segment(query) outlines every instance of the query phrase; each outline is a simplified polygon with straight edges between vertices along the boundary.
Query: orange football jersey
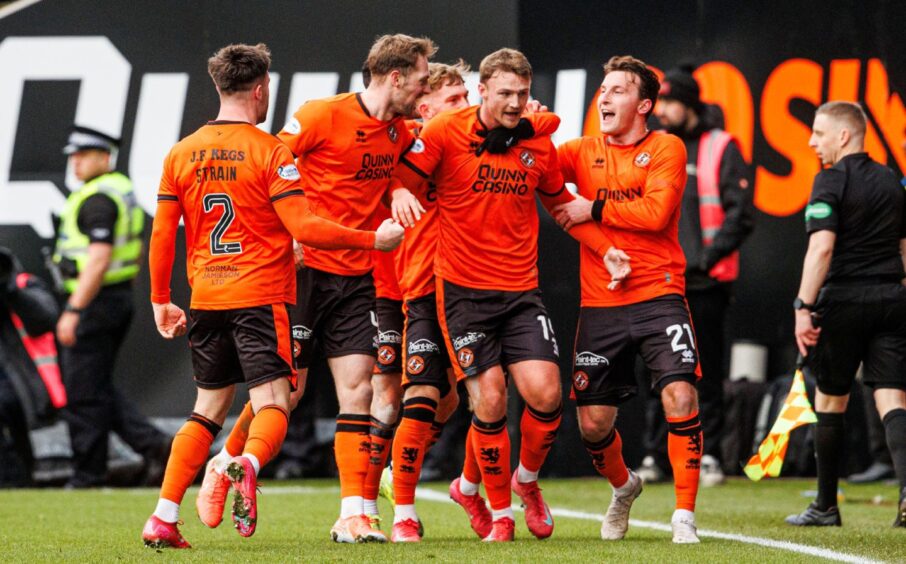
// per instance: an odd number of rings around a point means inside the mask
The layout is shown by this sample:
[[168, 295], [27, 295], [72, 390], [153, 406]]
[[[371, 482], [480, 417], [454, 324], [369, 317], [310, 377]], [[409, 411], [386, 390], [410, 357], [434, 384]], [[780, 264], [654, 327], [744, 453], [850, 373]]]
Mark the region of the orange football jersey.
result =
[[[289, 149], [276, 138], [245, 122], [210, 122], [174, 146], [166, 157], [158, 195], [159, 205], [169, 202], [179, 205], [184, 219], [187, 254], [187, 273], [192, 290], [191, 308], [213, 310], [232, 309], [295, 301], [295, 272], [293, 266], [292, 239], [271, 204], [281, 198], [304, 194], [299, 183], [299, 175]], [[169, 301], [169, 288], [152, 288], [152, 299], [158, 303]]]
[[[313, 211], [318, 215], [354, 229], [367, 229], [386, 189], [399, 156], [412, 142], [412, 136], [405, 126], [405, 119], [399, 118], [389, 121], [380, 121], [369, 114], [358, 94], [350, 93], [308, 102], [300, 107], [278, 135], [295, 155], [302, 182]], [[322, 250], [305, 247], [305, 261], [307, 266], [340, 275], [362, 275], [372, 270], [371, 252], [359, 250]]]
[[[441, 113], [428, 122], [410, 150], [402, 156], [394, 177], [394, 186], [404, 186], [415, 192], [428, 186], [423, 181], [432, 176], [436, 185], [439, 226], [435, 264], [435, 275], [462, 286], [479, 289], [522, 291], [537, 288], [537, 252], [538, 220], [535, 191], [553, 194], [560, 192], [563, 182], [555, 148], [546, 134], [523, 140], [504, 154], [474, 154], [483, 139], [477, 133], [485, 127], [478, 118], [479, 106]], [[419, 193], [420, 201], [426, 200], [423, 193]]]
[[610, 277], [599, 256], [583, 245], [580, 252], [581, 294], [582, 305], [589, 307], [616, 306], [640, 302], [671, 293], [685, 294], [684, 274], [686, 262], [678, 241], [678, 224], [682, 194], [686, 183], [686, 153], [684, 145], [678, 137], [662, 132], [651, 132], [639, 142], [624, 146], [612, 144], [605, 135], [583, 137], [565, 143], [558, 148], [559, 161], [565, 180], [576, 184], [580, 195], [590, 200], [606, 200], [599, 226], [615, 247], [624, 251], [631, 257], [631, 274], [615, 292], [606, 288]]

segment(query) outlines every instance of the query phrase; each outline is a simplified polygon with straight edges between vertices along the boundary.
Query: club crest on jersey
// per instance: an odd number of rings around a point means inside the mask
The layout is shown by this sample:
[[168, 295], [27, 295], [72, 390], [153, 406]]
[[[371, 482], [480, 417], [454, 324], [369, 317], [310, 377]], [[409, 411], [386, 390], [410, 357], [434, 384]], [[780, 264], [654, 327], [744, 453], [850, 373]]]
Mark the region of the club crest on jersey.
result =
[[392, 346], [384, 345], [379, 348], [377, 356], [381, 364], [388, 365], [392, 363], [396, 359], [396, 354]]
[[535, 162], [535, 158], [533, 154], [528, 150], [524, 150], [520, 155], [520, 160], [525, 167], [530, 168], [534, 166]]
[[422, 139], [416, 139], [411, 148], [410, 152], [417, 154], [423, 153], [426, 147]]
[[309, 340], [312, 334], [312, 330], [304, 326], [300, 325], [294, 325], [292, 328], [292, 336], [294, 339], [305, 340]]
[[474, 352], [469, 348], [467, 347], [460, 350], [457, 354], [457, 359], [459, 363], [462, 368], [467, 368], [473, 364], [474, 360]]
[[575, 367], [594, 367], [603, 365], [608, 366], [610, 361], [605, 357], [588, 351], [584, 351], [577, 354], [575, 358]]
[[407, 362], [407, 370], [409, 374], [416, 375], [420, 374], [424, 370], [425, 366], [425, 362], [422, 356], [414, 355], [410, 356]]
[[642, 152], [635, 157], [634, 164], [637, 166], [642, 168], [647, 167], [651, 160], [651, 155], [647, 152]]
[[300, 174], [297, 168], [294, 164], [285, 164], [287, 165], [280, 166], [277, 171], [279, 176], [284, 179], [289, 180], [300, 180]]
[[393, 143], [397, 142], [399, 138], [399, 133], [395, 125], [390, 125], [388, 128], [388, 136]]
[[589, 381], [588, 375], [582, 371], [577, 371], [574, 375], [573, 380], [575, 389], [579, 391], [584, 391], [588, 387]]
[[293, 358], [297, 358], [301, 353], [302, 347], [298, 340], [294, 339], [293, 340]]

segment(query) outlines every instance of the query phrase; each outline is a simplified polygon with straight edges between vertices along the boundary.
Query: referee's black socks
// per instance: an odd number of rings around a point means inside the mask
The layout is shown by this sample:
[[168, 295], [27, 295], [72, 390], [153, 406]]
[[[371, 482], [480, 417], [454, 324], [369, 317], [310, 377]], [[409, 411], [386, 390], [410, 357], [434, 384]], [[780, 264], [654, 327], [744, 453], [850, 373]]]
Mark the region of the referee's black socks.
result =
[[885, 430], [886, 439], [893, 463], [896, 475], [899, 482], [901, 493], [906, 486], [906, 409], [899, 408], [890, 411], [883, 417], [883, 423]]
[[815, 433], [815, 446], [817, 462], [818, 492], [816, 503], [819, 509], [824, 511], [837, 505], [837, 495], [841, 454], [844, 444], [845, 431], [844, 429], [844, 413], [826, 413], [818, 412]]

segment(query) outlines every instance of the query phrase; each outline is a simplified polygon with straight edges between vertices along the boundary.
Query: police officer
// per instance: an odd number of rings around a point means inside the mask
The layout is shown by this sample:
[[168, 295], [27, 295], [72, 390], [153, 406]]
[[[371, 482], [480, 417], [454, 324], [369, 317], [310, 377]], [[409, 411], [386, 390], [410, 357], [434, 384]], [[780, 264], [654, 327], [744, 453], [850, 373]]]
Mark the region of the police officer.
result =
[[901, 491], [894, 527], [906, 527], [906, 372], [906, 289], [904, 285], [904, 265], [906, 246], [906, 196], [892, 170], [872, 160], [864, 151], [866, 116], [857, 104], [846, 102], [828, 102], [817, 109], [809, 144], [828, 168], [816, 175], [805, 217], [809, 240], [799, 292], [794, 304], [796, 342], [817, 380], [815, 445], [818, 477], [818, 496], [803, 513], [786, 517], [786, 523], [797, 526], [841, 526], [837, 500], [839, 461], [844, 443], [844, 415], [856, 370], [863, 364], [863, 382], [873, 390]]
[[[168, 441], [159, 430], [148, 422], [112, 384], [114, 362], [133, 315], [132, 282], [138, 273], [141, 256], [144, 213], [136, 201], [130, 180], [122, 174], [111, 170], [119, 141], [94, 129], [75, 126], [64, 151], [78, 180], [85, 183], [68, 197], [61, 217], [53, 260], [62, 280], [65, 304], [56, 328], [69, 404], [64, 414], [68, 423], [72, 446], [74, 471], [69, 487], [90, 487], [105, 483], [109, 431], [116, 431], [135, 451], [144, 455], [152, 473], [161, 474]], [[153, 482], [160, 476], [147, 476]]]
[[[694, 325], [703, 377], [698, 385], [704, 443], [700, 479], [702, 486], [712, 486], [724, 482], [720, 450], [723, 433], [723, 384], [725, 377], [725, 322], [732, 295], [732, 287], [739, 274], [739, 248], [753, 229], [752, 173], [740, 150], [737, 140], [718, 126], [722, 120], [714, 111], [716, 107], [705, 105], [700, 98], [700, 88], [689, 67], [671, 69], [664, 76], [655, 113], [665, 130], [683, 139], [687, 152], [687, 183], [683, 194], [679, 228], [679, 240], [687, 261], [686, 276], [686, 297]], [[665, 446], [666, 427], [658, 398], [649, 404], [649, 420], [656, 429], [649, 431], [649, 451], [638, 474], [648, 481], [656, 481], [664, 475], [661, 469], [668, 467]]]

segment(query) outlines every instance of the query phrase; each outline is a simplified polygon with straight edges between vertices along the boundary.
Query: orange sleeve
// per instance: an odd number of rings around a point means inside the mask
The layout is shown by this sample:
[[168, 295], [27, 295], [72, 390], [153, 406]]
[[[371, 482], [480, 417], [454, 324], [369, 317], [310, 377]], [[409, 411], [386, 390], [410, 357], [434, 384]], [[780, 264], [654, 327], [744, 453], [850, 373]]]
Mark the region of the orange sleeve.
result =
[[331, 250], [338, 249], [359, 249], [370, 250], [374, 248], [375, 242], [375, 232], [351, 229], [317, 216], [311, 211], [307, 198], [300, 192], [287, 195], [273, 202], [274, 208], [283, 224], [295, 240], [303, 244], [314, 248]]
[[575, 139], [558, 146], [558, 160], [563, 177], [565, 182], [573, 183], [577, 183], [575, 168], [576, 157], [581, 139]]
[[317, 148], [324, 140], [331, 130], [332, 115], [328, 104], [322, 100], [312, 100], [299, 107], [277, 136], [292, 152], [296, 157], [301, 156]]
[[159, 198], [157, 210], [154, 218], [149, 253], [149, 267], [151, 287], [151, 303], [164, 304], [171, 302], [170, 285], [173, 265], [175, 258], [175, 247], [177, 231], [182, 213], [179, 201], [173, 196]]
[[[612, 245], [610, 239], [605, 236], [600, 227], [593, 221], [588, 221], [573, 227], [567, 231], [570, 236], [594, 250], [596, 254], [603, 255]], [[561, 190], [555, 194], [546, 194], [540, 191], [538, 193], [542, 204], [549, 213], [553, 216], [553, 208], [561, 204], [569, 202], [575, 199], [575, 196], [567, 190], [565, 186], [562, 186]]]
[[551, 112], [533, 112], [524, 116], [532, 123], [532, 125], [535, 130], [535, 136], [550, 135], [556, 132], [561, 122], [561, 118], [557, 115]]
[[680, 204], [686, 181], [686, 154], [684, 145], [678, 138], [671, 136], [664, 136], [665, 140], [663, 146], [653, 157], [646, 180], [644, 193], [641, 198], [616, 205], [605, 205], [602, 211], [601, 222], [606, 225], [611, 225], [622, 229], [640, 231], [660, 231], [665, 228], [676, 209]]
[[430, 178], [443, 156], [443, 150], [446, 140], [445, 129], [447, 125], [448, 117], [442, 114], [428, 122], [406, 152], [401, 155], [398, 164], [395, 168], [390, 185], [390, 191], [404, 186], [417, 196], [422, 195], [416, 191], [423, 191], [427, 185], [424, 181]]

